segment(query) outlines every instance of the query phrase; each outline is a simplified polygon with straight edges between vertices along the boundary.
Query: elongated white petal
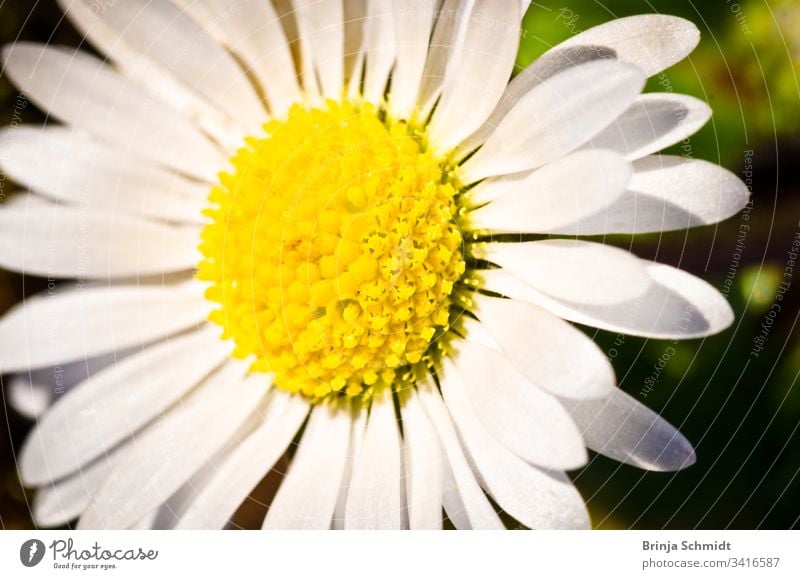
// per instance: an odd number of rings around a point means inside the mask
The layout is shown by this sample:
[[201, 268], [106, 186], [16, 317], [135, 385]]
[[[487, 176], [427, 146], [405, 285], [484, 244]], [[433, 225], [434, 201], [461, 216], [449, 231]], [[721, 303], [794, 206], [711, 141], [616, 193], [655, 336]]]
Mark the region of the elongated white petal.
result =
[[645, 15], [617, 19], [588, 30], [575, 36], [545, 53], [517, 75], [510, 83], [493, 113], [484, 125], [459, 146], [458, 159], [482, 145], [514, 105], [536, 86], [562, 71], [595, 60], [614, 59], [633, 64], [650, 76], [680, 61], [692, 51], [699, 41], [699, 32], [693, 23], [672, 16], [658, 15]]
[[700, 33], [695, 24], [690, 21], [670, 15], [648, 14], [615, 19], [585, 31], [560, 44], [556, 49], [584, 46], [611, 49], [618, 60], [634, 64], [650, 76], [655, 74], [682, 60], [691, 53], [700, 41]]
[[513, 454], [491, 436], [477, 416], [474, 404], [469, 399], [462, 380], [464, 376], [457, 371], [448, 374], [442, 384], [443, 396], [466, 449], [474, 464], [482, 485], [506, 512], [531, 529], [580, 529], [589, 527], [588, 513], [580, 496], [568, 478], [560, 471], [544, 471], [528, 464]]
[[443, 459], [441, 447], [435, 430], [420, 403], [416, 390], [413, 390], [401, 406], [403, 430], [405, 478], [409, 525], [411, 530], [420, 529], [438, 530], [442, 528], [442, 505]]
[[707, 104], [693, 97], [671, 93], [650, 93], [643, 95], [625, 112], [583, 147], [587, 149], [595, 148], [613, 150], [632, 160], [639, 159], [684, 140], [699, 130], [711, 117], [712, 111]]
[[484, 179], [465, 192], [464, 196], [467, 206], [477, 207], [498, 199], [507, 193], [512, 191], [528, 179], [536, 171], [525, 171], [521, 172]]
[[342, 0], [293, 0], [297, 25], [299, 34], [307, 39], [315, 72], [318, 76], [323, 97], [335, 99], [340, 98], [344, 79], [344, 33]]
[[264, 529], [312, 529], [325, 530], [330, 528], [346, 463], [352, 419], [349, 413], [342, 409], [332, 408], [328, 405], [318, 405], [312, 412], [295, 455], [289, 468], [288, 473], [269, 509], [263, 525]]
[[623, 194], [632, 174], [630, 164], [620, 154], [601, 150], [586, 150], [570, 154], [535, 171], [517, 185], [492, 202], [471, 212], [470, 221], [474, 228], [494, 232], [548, 233], [592, 215], [607, 207]]
[[150, 528], [168, 530], [174, 528], [199, 495], [219, 471], [221, 466], [241, 443], [245, 439], [250, 435], [261, 422], [265, 403], [261, 403], [249, 416], [200, 468], [179, 487], [161, 506], [156, 509], [157, 513]]
[[57, 0], [67, 16], [88, 42], [94, 45], [98, 52], [106, 57], [126, 79], [148, 93], [158, 101], [179, 112], [188, 119], [200, 126], [218, 141], [232, 148], [239, 145], [246, 131], [242, 125], [225, 115], [223, 111], [206, 100], [201, 93], [195, 91], [169, 70], [143, 51], [141, 47], [131, 43], [120, 35], [119, 30], [105, 20], [101, 10], [91, 0]]
[[475, 294], [474, 300], [478, 317], [498, 343], [505, 355], [515, 368], [536, 385], [556, 395], [573, 398], [598, 398], [609, 394], [615, 387], [615, 378], [613, 370], [602, 350], [582, 332], [540, 307], [514, 300], [489, 297]]
[[26, 126], [0, 130], [0, 165], [5, 173], [17, 182], [25, 184], [34, 191], [50, 198], [81, 206], [107, 210], [113, 213], [120, 211], [138, 216], [181, 222], [203, 223], [201, 211], [205, 205], [209, 187], [206, 183], [190, 180], [178, 173], [168, 171], [120, 148], [112, 146], [67, 128]]
[[493, 0], [475, 0], [470, 8], [466, 8], [462, 17], [467, 20], [460, 28], [448, 63], [442, 88], [442, 94], [427, 130], [432, 148], [442, 154], [448, 152], [483, 124], [492, 112], [501, 97], [510, 77], [519, 43], [520, 31], [520, 19], [519, 6], [512, 2], [497, 2]]
[[403, 511], [401, 484], [402, 466], [400, 436], [395, 415], [393, 401], [389, 395], [373, 400], [367, 423], [362, 446], [349, 483], [345, 514], [345, 529], [402, 529]]
[[353, 472], [363, 446], [363, 441], [366, 428], [368, 410], [364, 408], [362, 409], [354, 409], [351, 428], [349, 450], [348, 448], [347, 459], [338, 496], [332, 523], [332, 529], [339, 530], [345, 530], [346, 509], [349, 487]]
[[611, 233], [646, 233], [684, 229], [719, 222], [739, 212], [748, 203], [750, 191], [739, 177], [718, 165], [704, 161], [671, 156], [652, 156], [636, 161], [633, 165], [635, 172], [625, 193], [609, 207], [559, 228], [554, 232], [572, 235], [591, 235]]
[[8, 383], [4, 384], [8, 404], [18, 413], [28, 419], [34, 420], [43, 413], [47, 409], [51, 402], [53, 395], [53, 391], [49, 383], [41, 381], [29, 380], [27, 376], [21, 375], [17, 375], [10, 379]]
[[483, 125], [460, 144], [454, 155], [456, 159], [461, 160], [469, 153], [481, 146], [491, 135], [506, 115], [529, 91], [556, 75], [566, 70], [593, 61], [614, 58], [613, 50], [582, 46], [562, 49], [558, 46], [536, 59], [526, 68], [514, 77], [508, 85], [493, 112]]
[[255, 129], [263, 123], [265, 112], [252, 85], [233, 57], [207, 34], [187, 13], [168, 0], [127, 0], [110, 3], [93, 12], [113, 36], [107, 36], [113, 52], [113, 42], [120, 42], [129, 46], [137, 53], [153, 61], [215, 107], [225, 112], [228, 117], [244, 121], [246, 126]]
[[55, 278], [67, 278], [71, 277], [97, 279], [141, 276], [192, 270], [198, 262], [200, 255], [198, 251], [199, 226], [176, 226], [158, 223], [123, 214], [110, 216], [106, 211], [53, 204], [32, 209], [22, 206], [0, 208], [0, 267], [24, 273]]
[[244, 64], [247, 72], [253, 75], [266, 95], [272, 116], [282, 117], [294, 103], [301, 101], [302, 97], [296, 75], [295, 67], [286, 37], [277, 14], [270, 1], [247, 1], [232, 5], [229, 0], [172, 0], [188, 13], [221, 44], [238, 56]]
[[423, 73], [418, 99], [418, 117], [422, 120], [427, 119], [441, 92], [446, 70], [452, 50], [458, 35], [458, 27], [464, 25], [466, 21], [460, 17], [463, 11], [468, 9], [474, 0], [468, 0], [462, 4], [461, 0], [443, 0], [437, 13], [429, 50]]
[[394, 31], [397, 51], [396, 63], [391, 80], [390, 98], [388, 104], [391, 115], [396, 118], [405, 119], [411, 117], [416, 104], [429, 47], [429, 42], [437, 6], [437, 0], [406, 0], [392, 3]]
[[423, 384], [418, 386], [419, 399], [439, 438], [446, 461], [444, 463], [444, 480], [442, 500], [444, 509], [454, 526], [460, 530], [475, 529], [503, 529], [504, 527], [493, 507], [481, 489], [464, 454], [454, 426], [440, 395], [430, 378]]
[[614, 304], [642, 296], [652, 284], [643, 262], [628, 252], [614, 247], [596, 243], [566, 239], [552, 239], [539, 241], [518, 243], [492, 242], [476, 248], [475, 255], [499, 265], [540, 292], [563, 301], [589, 305]]
[[344, 64], [348, 98], [357, 99], [360, 95], [361, 84], [365, 57], [364, 32], [365, 28], [365, 20], [367, 13], [367, 0], [348, 0], [343, 3], [344, 25]]
[[609, 305], [579, 304], [567, 302], [556, 297], [545, 295], [506, 272], [499, 270], [487, 270], [482, 273], [486, 288], [512, 298], [536, 304], [566, 320], [610, 331], [660, 339], [692, 339], [719, 333], [730, 325], [734, 319], [731, 307], [722, 295], [706, 282], [681, 270], [660, 264], [645, 263], [645, 267], [653, 282], [648, 291], [638, 297]]
[[222, 529], [251, 491], [280, 458], [289, 446], [294, 436], [309, 413], [309, 405], [302, 397], [292, 396], [276, 389], [271, 395], [271, 399], [264, 416], [260, 418], [262, 424], [237, 446], [219, 467], [204, 487], [182, 515], [174, 528], [181, 529]]
[[465, 316], [459, 320], [460, 327], [460, 331], [465, 339], [471, 342], [493, 350], [502, 354], [503, 350], [486, 327], [486, 326], [476, 319]]
[[131, 525], [164, 502], [220, 449], [252, 412], [271, 383], [264, 375], [254, 375], [247, 378], [242, 378], [246, 365], [230, 362], [207, 380], [203, 387], [182, 405], [130, 441], [124, 451], [112, 463], [113, 476], [107, 478], [79, 522], [79, 528], [123, 528]]
[[[4, 70], [11, 80], [41, 108], [60, 120], [81, 129], [86, 130], [104, 140], [118, 144], [134, 153], [158, 163], [165, 164], [202, 179], [214, 180], [217, 172], [224, 165], [225, 157], [191, 122], [176, 110], [162, 103], [100, 61], [86, 52], [26, 43], [18, 43], [3, 50]], [[126, 5], [124, 1], [114, 5]]]
[[621, 390], [615, 390], [607, 398], [595, 400], [566, 400], [562, 401], [580, 428], [590, 448], [614, 459], [644, 469], [659, 471], [672, 471], [686, 468], [695, 462], [695, 454], [691, 445], [679, 431], [651, 410]]
[[87, 287], [55, 294], [39, 294], [17, 306], [0, 319], [0, 373], [16, 372], [28, 368], [39, 368], [93, 357], [109, 352], [117, 352], [132, 347], [138, 347], [168, 335], [176, 333], [200, 322], [207, 314], [208, 306], [195, 284], [162, 287], [150, 286]]
[[[457, 353], [452, 361], [445, 362], [441, 380], [443, 384], [460, 376], [475, 412], [484, 426], [498, 442], [528, 462], [547, 468], [563, 470], [577, 468], [584, 465], [587, 459], [586, 451], [578, 429], [556, 399], [533, 385], [514, 369], [506, 358], [492, 350], [466, 341], [459, 344]], [[455, 378], [449, 374], [456, 371]]]
[[103, 456], [93, 463], [88, 465], [69, 477], [37, 491], [33, 503], [33, 514], [37, 525], [44, 527], [53, 527], [62, 525], [80, 516], [89, 505], [94, 495], [110, 473], [110, 458]]
[[382, 102], [385, 89], [386, 89], [390, 72], [393, 66], [396, 53], [396, 42], [394, 36], [394, 26], [392, 20], [392, 4], [390, 0], [367, 0], [367, 17], [364, 24], [365, 69], [363, 95], [365, 100], [374, 104], [378, 105]]
[[91, 358], [71, 363], [57, 364], [51, 367], [31, 369], [12, 376], [8, 389], [8, 401], [15, 410], [27, 418], [34, 419], [42, 415], [54, 401], [68, 393], [73, 387], [117, 361], [118, 357], [123, 358], [130, 352], [120, 352]]
[[134, 354], [96, 374], [77, 386], [50, 409], [28, 437], [21, 455], [20, 468], [22, 478], [29, 484], [40, 484], [67, 475], [100, 456], [127, 438], [168, 408], [212, 372], [229, 354], [230, 346], [218, 338], [219, 329], [209, 327], [154, 346], [139, 354]]
[[483, 146], [459, 168], [459, 176], [464, 183], [471, 183], [490, 176], [518, 172], [542, 166], [568, 153], [588, 141], [609, 124], [630, 106], [644, 86], [645, 76], [640, 70], [632, 65], [611, 60], [601, 60], [583, 64], [560, 73], [529, 91], [509, 112]]

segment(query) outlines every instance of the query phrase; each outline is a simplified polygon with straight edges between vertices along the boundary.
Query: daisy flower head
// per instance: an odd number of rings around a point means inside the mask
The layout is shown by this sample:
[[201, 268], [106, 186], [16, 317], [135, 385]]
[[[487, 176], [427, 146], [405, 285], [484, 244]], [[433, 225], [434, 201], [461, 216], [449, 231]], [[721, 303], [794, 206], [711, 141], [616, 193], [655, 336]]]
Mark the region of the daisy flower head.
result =
[[76, 520], [81, 528], [222, 528], [263, 478], [278, 464], [284, 475], [266, 513], [263, 528], [443, 528], [502, 528], [509, 517], [529, 528], [582, 528], [590, 525], [585, 505], [566, 473], [587, 463], [587, 448], [644, 469], [678, 470], [694, 462], [693, 447], [672, 426], [618, 388], [606, 355], [575, 324], [651, 338], [682, 339], [711, 335], [730, 325], [733, 312], [716, 289], [691, 275], [582, 236], [660, 232], [713, 223], [735, 214], [747, 202], [748, 190], [734, 174], [705, 161], [655, 154], [696, 132], [712, 114], [704, 102], [679, 94], [642, 94], [646, 79], [686, 57], [700, 36], [692, 23], [662, 14], [625, 18], [583, 32], [551, 50], [512, 77], [526, 1], [438, 0], [126, 0], [122, 2], [59, 1], [67, 15], [105, 59], [63, 47], [18, 43], [3, 50], [4, 73], [54, 122], [5, 128], [0, 144], [1, 169], [29, 190], [0, 208], [0, 266], [55, 281], [49, 288], [0, 318], [0, 372], [22, 374], [31, 393], [39, 370], [59, 367], [67, 392], [53, 403], [39, 389], [32, 413], [41, 414], [22, 451], [19, 466], [24, 484], [36, 488], [34, 516], [45, 527]]

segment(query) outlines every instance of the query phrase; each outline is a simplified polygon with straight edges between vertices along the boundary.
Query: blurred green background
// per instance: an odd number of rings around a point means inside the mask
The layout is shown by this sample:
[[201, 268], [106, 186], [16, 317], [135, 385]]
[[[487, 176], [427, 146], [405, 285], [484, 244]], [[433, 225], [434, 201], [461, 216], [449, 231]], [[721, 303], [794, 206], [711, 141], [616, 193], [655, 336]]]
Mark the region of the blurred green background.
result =
[[[628, 0], [550, 0], [533, 4], [526, 17], [518, 64], [522, 67], [561, 40], [610, 19], [635, 13], [656, 12], [680, 15], [695, 22], [703, 34], [701, 45], [687, 60], [651, 80], [649, 91], [663, 91], [665, 86], [709, 101], [715, 113], [711, 122], [690, 141], [692, 156], [720, 163], [743, 177], [752, 187], [752, 205], [746, 211], [749, 219], [737, 216], [719, 225], [686, 232], [608, 239], [642, 256], [678, 266], [706, 279], [727, 295], [738, 317], [732, 329], [714, 338], [677, 343], [623, 337], [587, 329], [612, 359], [621, 387], [679, 427], [697, 448], [698, 464], [680, 473], [649, 473], [597, 456], [573, 477], [589, 506], [595, 527], [607, 529], [700, 528], [800, 528], [800, 332], [795, 330], [800, 312], [800, 268], [788, 277], [789, 252], [800, 227], [800, 4], [797, 0], [666, 0], [635, 2]], [[54, 1], [0, 0], [0, 35], [3, 43], [24, 39], [78, 46], [82, 40], [60, 13]], [[17, 480], [14, 456], [31, 424], [5, 405], [8, 428], [0, 429], [0, 528], [31, 528], [26, 498]], [[9, 124], [17, 113], [28, 124], [45, 119], [30, 103], [20, 106], [15, 89], [0, 78], [0, 124]], [[37, 280], [0, 271], [0, 312], [42, 286]], [[762, 351], [756, 343], [766, 319], [773, 320]], [[779, 284], [789, 282], [779, 296]]]

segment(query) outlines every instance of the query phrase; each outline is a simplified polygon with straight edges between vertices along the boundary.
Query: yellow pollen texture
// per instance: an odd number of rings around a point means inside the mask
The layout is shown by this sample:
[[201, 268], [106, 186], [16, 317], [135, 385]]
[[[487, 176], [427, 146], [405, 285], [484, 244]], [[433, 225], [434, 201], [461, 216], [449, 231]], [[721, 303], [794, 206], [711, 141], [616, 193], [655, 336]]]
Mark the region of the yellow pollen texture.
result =
[[232, 159], [233, 172], [220, 174], [220, 185], [213, 188], [206, 214], [211, 220], [202, 232], [198, 278], [210, 283], [205, 297], [219, 305], [210, 319], [224, 328], [223, 338], [235, 341], [234, 357], [254, 359], [252, 370], [275, 373], [275, 385], [319, 401], [340, 394], [352, 397], [369, 397], [377, 387], [399, 386], [429, 359], [428, 351], [450, 323], [453, 287], [465, 271], [462, 236], [457, 224], [456, 189], [441, 165], [404, 123], [384, 121], [370, 106], [328, 101], [324, 108], [293, 107], [286, 120], [269, 122], [264, 128], [268, 136], [249, 138]]

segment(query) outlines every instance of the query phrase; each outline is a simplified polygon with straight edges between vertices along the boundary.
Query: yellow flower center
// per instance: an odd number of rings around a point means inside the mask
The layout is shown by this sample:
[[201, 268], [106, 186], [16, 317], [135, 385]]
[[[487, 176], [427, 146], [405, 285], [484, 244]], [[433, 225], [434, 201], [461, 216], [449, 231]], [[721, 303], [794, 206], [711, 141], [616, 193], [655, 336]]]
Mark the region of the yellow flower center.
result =
[[266, 137], [251, 137], [232, 159], [234, 172], [220, 174], [221, 183], [210, 192], [211, 207], [204, 212], [212, 221], [202, 231], [199, 278], [210, 283], [205, 297], [219, 305], [210, 318], [224, 328], [223, 338], [234, 340], [236, 358], [254, 359], [252, 370], [274, 373], [276, 386], [318, 400], [338, 395], [369, 397], [377, 387], [400, 387], [411, 382], [431, 363], [438, 338], [446, 333], [455, 314], [454, 285], [465, 272], [464, 243], [458, 224], [457, 187], [442, 162], [425, 149], [424, 139], [403, 122], [391, 122], [371, 106], [328, 102], [324, 108], [311, 109], [295, 106], [286, 119], [265, 124]]

